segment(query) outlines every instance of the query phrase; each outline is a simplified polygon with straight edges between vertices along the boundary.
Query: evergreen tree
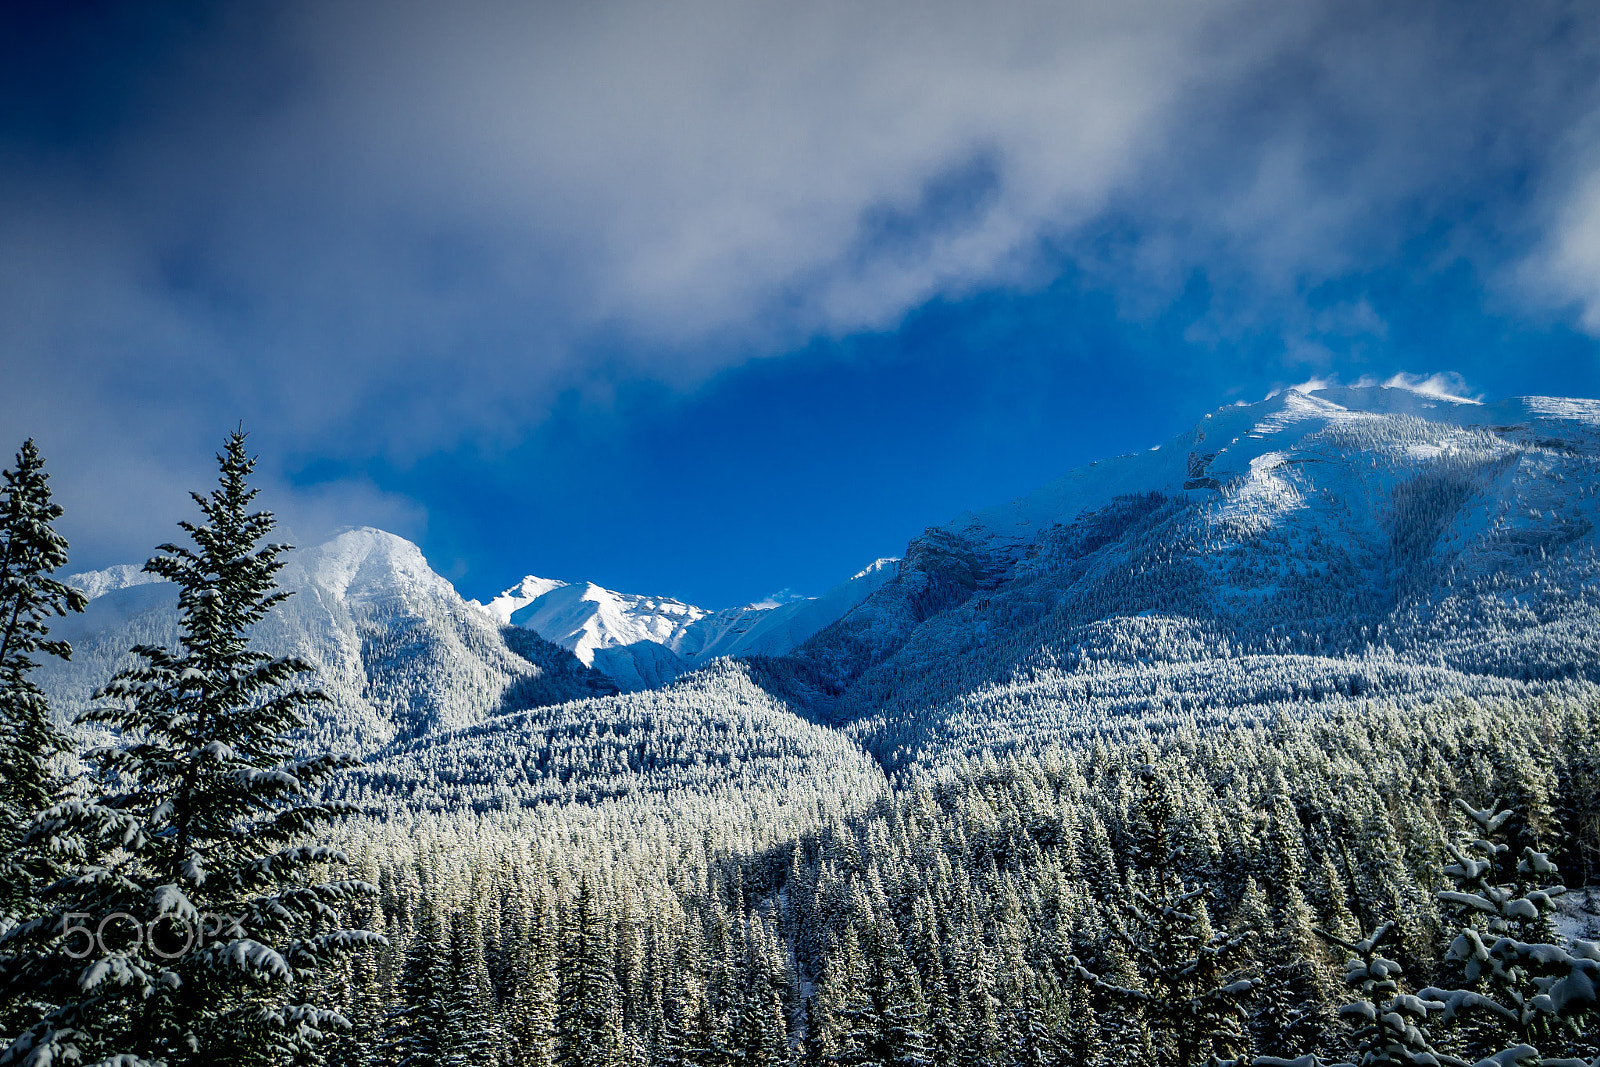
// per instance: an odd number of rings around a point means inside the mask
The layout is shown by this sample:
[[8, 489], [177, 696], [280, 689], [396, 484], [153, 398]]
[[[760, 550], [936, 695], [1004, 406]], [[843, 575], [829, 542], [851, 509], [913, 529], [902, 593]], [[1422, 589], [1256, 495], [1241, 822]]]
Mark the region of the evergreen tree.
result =
[[502, 1036], [494, 1011], [485, 958], [482, 927], [474, 909], [470, 908], [452, 917], [445, 995], [446, 1021], [441, 1067], [496, 1067]]
[[[28, 676], [35, 667], [34, 654], [71, 658], [67, 642], [48, 639], [50, 618], [85, 609], [85, 596], [49, 576], [67, 563], [67, 542], [52, 526], [64, 512], [52, 502], [47, 473], [31, 438], [19, 449], [14, 467], [3, 472], [0, 493], [0, 933], [14, 925], [34, 906], [37, 890], [52, 868], [45, 850], [23, 847], [26, 830], [35, 817], [50, 805], [60, 785], [55, 764], [68, 745], [53, 723], [46, 696]], [[0, 1024], [11, 1033], [8, 1009], [13, 993], [7, 986], [7, 950], [0, 941]]]
[[1471, 1023], [1467, 1035], [1474, 1054], [1507, 1057], [1513, 1062], [1536, 1061], [1542, 1053], [1580, 1038], [1597, 1011], [1596, 991], [1600, 984], [1600, 947], [1587, 942], [1565, 947], [1556, 944], [1549, 916], [1566, 887], [1553, 883], [1557, 870], [1546, 855], [1524, 844], [1514, 869], [1511, 865], [1513, 810], [1477, 809], [1459, 799], [1456, 804], [1471, 822], [1462, 840], [1447, 845], [1456, 862], [1443, 868], [1457, 888], [1439, 892], [1440, 899], [1456, 915], [1458, 930], [1446, 953], [1446, 961], [1458, 983], [1456, 989], [1425, 988], [1420, 995], [1444, 1002], [1446, 1021], [1465, 1011]]
[[521, 950], [507, 1018], [507, 1058], [513, 1067], [553, 1067], [559, 978], [558, 964], [559, 950], [547, 899], [541, 897], [530, 916], [524, 943]]
[[587, 880], [581, 886], [565, 941], [557, 1016], [558, 1046], [557, 1067], [619, 1067], [624, 1058], [620, 1008], [612, 960], [612, 947], [602, 903]]
[[[1398, 984], [1403, 972], [1397, 962], [1379, 954], [1378, 948], [1397, 928], [1387, 923], [1356, 943], [1325, 934], [1327, 940], [1351, 953], [1346, 965], [1345, 984], [1360, 995], [1357, 1000], [1340, 1007], [1340, 1015], [1354, 1024], [1351, 1039], [1359, 1067], [1386, 1067], [1390, 1065], [1413, 1065], [1417, 1067], [1466, 1067], [1466, 1062], [1435, 1049], [1428, 1027], [1431, 1013], [1443, 1013], [1446, 1004], [1423, 996], [1406, 994]], [[1275, 1061], [1262, 1059], [1256, 1062], [1266, 1065]]]
[[401, 1004], [388, 1014], [384, 1051], [389, 1061], [397, 1067], [443, 1067], [448, 1044], [450, 985], [449, 950], [443, 924], [429, 901], [424, 897], [417, 928], [406, 950], [397, 991]]
[[[259, 544], [275, 525], [270, 513], [248, 511], [256, 492], [245, 483], [253, 467], [240, 432], [230, 435], [221, 463], [220, 487], [208, 495], [194, 494], [205, 521], [182, 524], [195, 546], [163, 545], [144, 569], [177, 584], [181, 627], [178, 647], [136, 646], [141, 664], [119, 673], [97, 695], [106, 701], [86, 717], [116, 730], [116, 743], [89, 755], [100, 768], [93, 796], [61, 802], [44, 814], [34, 831], [41, 839], [80, 840], [87, 857], [43, 894], [49, 910], [17, 929], [26, 957], [14, 974], [35, 984], [52, 1009], [0, 1055], [0, 1062], [97, 1060], [118, 1055], [173, 1065], [189, 1063], [273, 1063], [311, 1053], [326, 1029], [347, 1027], [349, 1021], [318, 1001], [318, 974], [381, 936], [343, 927], [343, 908], [376, 889], [361, 881], [314, 882], [314, 869], [350, 861], [338, 850], [308, 841], [316, 825], [350, 809], [308, 800], [328, 777], [354, 761], [334, 754], [295, 758], [288, 738], [322, 693], [293, 683], [311, 668], [296, 658], [271, 658], [249, 647], [250, 632], [287, 594], [273, 590], [285, 545]], [[86, 947], [92, 923], [107, 936]]]
[[928, 1029], [927, 1008], [915, 967], [902, 954], [884, 962], [876, 986], [877, 1013], [881, 1026], [877, 1044], [881, 1061], [887, 1067], [928, 1067], [932, 1062], [932, 1041]]
[[853, 1067], [882, 1062], [873, 1055], [880, 1026], [869, 989], [866, 968], [854, 922], [848, 922], [828, 962], [810, 1020], [815, 1031], [818, 1048], [827, 1063], [843, 1067]]
[[1108, 1063], [1107, 1054], [1108, 1050], [1101, 1028], [1098, 1010], [1091, 995], [1093, 985], [1075, 977], [1073, 981], [1069, 1012], [1072, 1025], [1067, 1046], [1067, 1061], [1080, 1067], [1104, 1067]]
[[1205, 903], [1210, 886], [1186, 884], [1177, 870], [1183, 850], [1174, 844], [1170, 820], [1173, 810], [1169, 787], [1149, 764], [1139, 770], [1132, 850], [1145, 874], [1131, 876], [1119, 908], [1108, 909], [1107, 922], [1140, 980], [1137, 987], [1107, 982], [1077, 962], [1080, 979], [1095, 984], [1126, 1012], [1138, 1015], [1148, 1028], [1156, 1064], [1190, 1067], [1211, 1057], [1238, 1056], [1247, 1046], [1242, 1000], [1251, 992], [1253, 981], [1238, 974], [1249, 932], [1232, 935], [1213, 931]]

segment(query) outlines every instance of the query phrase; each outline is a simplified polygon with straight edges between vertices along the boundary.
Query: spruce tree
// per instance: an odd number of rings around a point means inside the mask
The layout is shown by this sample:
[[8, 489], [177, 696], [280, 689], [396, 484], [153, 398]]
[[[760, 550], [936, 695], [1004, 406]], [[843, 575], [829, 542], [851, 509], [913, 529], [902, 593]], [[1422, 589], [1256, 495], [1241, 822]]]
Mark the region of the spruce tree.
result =
[[1538, 1063], [1540, 1055], [1579, 1039], [1600, 1008], [1595, 992], [1600, 985], [1600, 946], [1588, 941], [1559, 946], [1549, 918], [1555, 899], [1567, 890], [1555, 881], [1557, 870], [1546, 854], [1524, 844], [1513, 866], [1511, 840], [1528, 839], [1524, 833], [1513, 834], [1515, 808], [1479, 810], [1458, 799], [1457, 806], [1470, 819], [1466, 834], [1447, 846], [1455, 861], [1443, 869], [1456, 888], [1439, 892], [1440, 899], [1456, 916], [1458, 927], [1446, 953], [1446, 964], [1457, 988], [1426, 988], [1420, 995], [1444, 1002], [1448, 1021], [1465, 1012], [1469, 1042], [1475, 1054]]
[[496, 1067], [503, 1033], [494, 1012], [485, 958], [482, 927], [475, 909], [469, 909], [455, 915], [452, 919], [445, 1002], [447, 1007], [445, 1047], [441, 1067]]
[[139, 664], [119, 673], [97, 694], [104, 702], [85, 717], [113, 729], [116, 743], [87, 755], [98, 768], [90, 796], [58, 803], [43, 815], [34, 832], [43, 839], [80, 841], [87, 857], [45, 891], [46, 911], [17, 929], [26, 957], [16, 972], [52, 1007], [0, 1056], [0, 1063], [95, 1061], [121, 1055], [129, 1062], [273, 1064], [311, 1054], [326, 1029], [348, 1027], [347, 1019], [318, 1002], [319, 973], [382, 936], [344, 927], [344, 907], [376, 889], [360, 880], [314, 881], [318, 868], [350, 863], [340, 851], [313, 841], [316, 826], [350, 809], [313, 800], [324, 780], [355, 761], [333, 754], [296, 755], [290, 740], [322, 693], [296, 681], [311, 668], [296, 657], [274, 658], [250, 647], [250, 632], [287, 594], [273, 590], [285, 545], [262, 542], [275, 525], [271, 513], [248, 510], [257, 492], [246, 484], [254, 464], [238, 431], [220, 456], [220, 487], [207, 495], [194, 494], [204, 521], [180, 523], [194, 546], [162, 545], [144, 569], [177, 585], [181, 635], [177, 647], [136, 646]]
[[559, 951], [548, 900], [541, 896], [530, 913], [524, 942], [521, 948], [506, 1019], [508, 1061], [512, 1067], [553, 1067], [559, 975], [558, 966]]
[[406, 950], [397, 990], [400, 1004], [388, 1014], [383, 1050], [395, 1067], [442, 1067], [447, 1047], [447, 1027], [449, 1022], [450, 952], [444, 924], [430, 901], [424, 896], [417, 928]]
[[[1405, 994], [1399, 983], [1403, 973], [1399, 963], [1380, 954], [1379, 948], [1396, 930], [1394, 924], [1385, 924], [1355, 943], [1324, 933], [1323, 937], [1349, 953], [1344, 981], [1359, 997], [1339, 1009], [1340, 1015], [1352, 1024], [1351, 1040], [1359, 1067], [1386, 1067], [1390, 1065], [1411, 1065], [1415, 1067], [1466, 1067], [1466, 1062], [1436, 1049], [1428, 1027], [1431, 1014], [1444, 1012], [1445, 1004], [1422, 995]], [[1273, 1060], [1262, 1058], [1257, 1063], [1271, 1065]]]
[[1128, 886], [1117, 906], [1107, 908], [1107, 923], [1139, 978], [1136, 987], [1106, 981], [1074, 960], [1080, 979], [1095, 985], [1126, 1012], [1137, 1016], [1148, 1028], [1156, 1064], [1189, 1067], [1215, 1057], [1240, 1055], [1248, 1045], [1242, 1002], [1250, 993], [1255, 982], [1238, 974], [1249, 932], [1232, 935], [1213, 931], [1205, 901], [1211, 893], [1209, 885], [1186, 883], [1178, 869], [1183, 850], [1174, 843], [1170, 822], [1174, 809], [1168, 785], [1154, 768], [1147, 765], [1138, 771], [1132, 849], [1142, 873], [1129, 875]]
[[620, 1009], [609, 926], [605, 917], [603, 903], [586, 880], [574, 905], [564, 947], [557, 1016], [557, 1067], [618, 1067], [624, 1057]]
[[[30, 679], [35, 653], [70, 659], [70, 645], [48, 638], [50, 618], [84, 610], [85, 596], [49, 576], [67, 563], [67, 542], [52, 526], [64, 511], [53, 503], [44, 464], [31, 438], [19, 449], [14, 467], [3, 472], [0, 493], [0, 932], [14, 925], [31, 909], [40, 883], [50, 872], [49, 856], [41, 850], [23, 848], [27, 827], [52, 801], [60, 785], [55, 763], [68, 744], [54, 724], [44, 692]], [[0, 976], [8, 972], [4, 943], [0, 942]]]

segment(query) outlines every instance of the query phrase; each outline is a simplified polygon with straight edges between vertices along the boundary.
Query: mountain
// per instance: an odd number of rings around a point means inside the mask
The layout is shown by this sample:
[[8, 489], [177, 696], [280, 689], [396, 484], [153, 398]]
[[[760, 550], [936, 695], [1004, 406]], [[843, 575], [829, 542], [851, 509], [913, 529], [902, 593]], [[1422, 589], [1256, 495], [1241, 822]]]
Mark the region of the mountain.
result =
[[[296, 593], [260, 631], [264, 647], [311, 660], [335, 702], [310, 730], [311, 739], [398, 761], [405, 746], [538, 745], [571, 713], [600, 726], [636, 714], [617, 692], [667, 688], [705, 706], [717, 685], [758, 686], [790, 719], [834, 727], [889, 768], [991, 750], [1038, 748], [1086, 736], [1257, 722], [1377, 701], [1406, 704], [1458, 697], [1497, 699], [1582, 690], [1600, 681], [1600, 581], [1595, 530], [1600, 514], [1600, 402], [1536, 397], [1482, 404], [1398, 388], [1291, 389], [1257, 404], [1226, 406], [1155, 449], [1091, 463], [1016, 501], [964, 514], [913, 539], [901, 560], [881, 560], [820, 596], [713, 611], [673, 600], [530, 576], [486, 605], [464, 601], [409, 542], [372, 529], [354, 530], [290, 556], [281, 583]], [[56, 626], [76, 649], [72, 664], [45, 666], [40, 676], [65, 711], [82, 706], [138, 641], [174, 639], [173, 591], [128, 567], [73, 577], [93, 598], [88, 612]], [[737, 678], [712, 662], [725, 656], [744, 661]], [[565, 712], [521, 714], [580, 701]]]
[[[502, 628], [493, 617], [465, 602], [449, 583], [431, 570], [416, 545], [381, 530], [361, 528], [342, 532], [324, 544], [287, 553], [278, 583], [293, 594], [260, 625], [260, 647], [276, 655], [298, 655], [315, 667], [317, 683], [333, 700], [311, 725], [306, 741], [314, 746], [367, 754], [399, 739], [473, 723], [495, 713], [590, 696], [616, 689], [567, 653], [526, 632]], [[178, 636], [175, 587], [127, 566], [69, 576], [67, 581], [91, 596], [87, 612], [59, 620], [51, 631], [74, 647], [71, 662], [47, 660], [37, 672], [59, 712], [70, 714], [90, 704], [92, 692], [132, 659], [127, 650], [139, 643], [173, 644]]]
[[881, 559], [815, 599], [778, 594], [760, 603], [714, 611], [666, 598], [614, 592], [592, 583], [574, 584], [530, 575], [483, 606], [502, 623], [524, 628], [567, 650], [629, 691], [659, 686], [719, 656], [784, 655], [820, 630], [838, 620], [887, 583], [897, 571], [898, 560]]
[[838, 724], [889, 765], [993, 748], [1059, 743], [1087, 733], [1263, 719], [1351, 701], [1518, 695], [1600, 681], [1600, 571], [1595, 562], [1595, 526], [1600, 495], [1600, 402], [1526, 397], [1487, 405], [1391, 388], [1288, 390], [1262, 403], [1223, 408], [1156, 449], [1090, 464], [1017, 501], [964, 515], [913, 540], [895, 577], [845, 616], [767, 668], [780, 686], [820, 718]]

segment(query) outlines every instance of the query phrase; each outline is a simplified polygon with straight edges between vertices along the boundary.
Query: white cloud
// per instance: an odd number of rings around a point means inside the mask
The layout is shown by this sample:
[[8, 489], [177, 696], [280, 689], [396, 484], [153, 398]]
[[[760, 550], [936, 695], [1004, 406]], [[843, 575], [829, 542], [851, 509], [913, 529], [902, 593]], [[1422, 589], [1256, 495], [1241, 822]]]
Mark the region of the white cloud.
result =
[[1482, 401], [1482, 393], [1473, 393], [1462, 375], [1452, 371], [1440, 372], [1425, 376], [1402, 372], [1396, 374], [1382, 383], [1385, 387], [1406, 389], [1427, 395], [1476, 403]]
[[[1570, 13], [1572, 33], [1551, 35], [1549, 12], [1508, 18], [1495, 7], [1145, 0], [1000, 3], [553, 3], [303, 0], [272, 20], [224, 21], [151, 74], [127, 122], [77, 154], [0, 143], [0, 433], [53, 429], [63, 461], [104, 464], [136, 508], [157, 482], [184, 485], [218, 428], [240, 417], [302, 452], [407, 460], [441, 448], [512, 443], [542, 418], [557, 393], [643, 375], [678, 383], [821, 336], [885, 327], [930, 298], [1043, 282], [1065, 255], [1134, 313], [1162, 306], [1199, 271], [1214, 288], [1210, 319], [1189, 331], [1223, 354], [1234, 339], [1267, 329], [1288, 335], [1286, 366], [1324, 371], [1333, 334], [1382, 337], [1382, 324], [1359, 296], [1329, 312], [1285, 311], [1321, 280], [1383, 259], [1484, 172], [1539, 164], [1579, 111], [1590, 16]], [[1600, 182], [1579, 183], [1554, 231], [1550, 267], [1600, 327]], [[355, 494], [353, 512], [394, 506]]]

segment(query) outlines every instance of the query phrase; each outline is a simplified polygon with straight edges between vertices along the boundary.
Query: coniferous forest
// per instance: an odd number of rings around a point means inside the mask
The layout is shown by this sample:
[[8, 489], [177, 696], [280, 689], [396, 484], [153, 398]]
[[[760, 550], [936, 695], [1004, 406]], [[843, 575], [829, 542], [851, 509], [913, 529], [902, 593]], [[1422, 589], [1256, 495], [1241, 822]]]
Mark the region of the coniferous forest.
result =
[[[363, 677], [349, 685], [299, 652], [263, 640], [295, 600], [280, 582], [294, 557], [255, 500], [245, 436], [233, 434], [219, 457], [219, 480], [144, 568], [171, 588], [170, 622], [111, 658], [87, 700], [48, 682], [74, 652], [62, 638], [90, 600], [63, 576], [69, 559], [42, 459], [28, 441], [5, 474], [0, 552], [0, 1065], [283, 1064], [536, 1067], [859, 1065], [1572, 1065], [1600, 1063], [1600, 942], [1600, 695], [1587, 616], [1593, 555], [1577, 538], [1523, 546], [1503, 524], [1483, 536], [1530, 567], [1447, 581], [1449, 596], [1424, 595], [1436, 549], [1480, 485], [1443, 460], [1388, 493], [1384, 555], [1296, 567], [1293, 531], [1246, 529], [1234, 504], [1260, 484], [1217, 482], [1220, 503], [1135, 494], [1053, 532], [1004, 566], [930, 532], [893, 585], [789, 656], [717, 660], [662, 687], [621, 692], [526, 633], [435, 613], [362, 617]], [[1281, 600], [1259, 632], [1220, 608], [1206, 616], [1193, 563], [1212, 550], [1202, 527], [1275, 549], [1224, 563], [1237, 602], [1273, 567]], [[448, 626], [476, 655], [445, 714], [425, 683], [445, 670], [419, 631]], [[1468, 473], [1515, 480], [1538, 448], [1504, 455], [1480, 432]], [[968, 642], [946, 662], [910, 657], [936, 625]], [[1518, 640], [1545, 649], [1534, 671], [1482, 667], [1514, 658]], [[1456, 645], [1466, 616], [1497, 619], [1491, 639]], [[1391, 576], [1383, 595], [1349, 577], [1370, 563]], [[1301, 608], [1339, 625], [1288, 627]], [[395, 698], [373, 663], [406, 679]]]

